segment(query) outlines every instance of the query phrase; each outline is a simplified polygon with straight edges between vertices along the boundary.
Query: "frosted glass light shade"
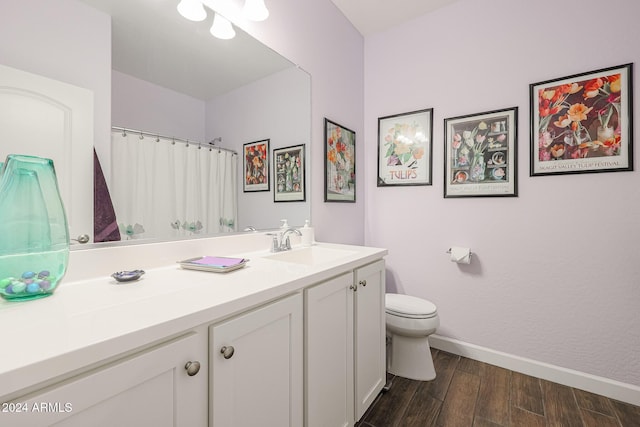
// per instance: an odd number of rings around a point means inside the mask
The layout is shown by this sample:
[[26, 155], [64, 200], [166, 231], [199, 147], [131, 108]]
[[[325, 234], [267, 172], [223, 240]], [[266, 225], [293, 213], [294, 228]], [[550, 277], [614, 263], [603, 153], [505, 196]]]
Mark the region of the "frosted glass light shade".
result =
[[216, 13], [214, 16], [213, 24], [210, 30], [211, 34], [216, 37], [222, 39], [232, 39], [236, 34], [230, 21], [220, 15]]
[[269, 16], [269, 12], [264, 3], [264, 0], [246, 0], [243, 9], [243, 13], [246, 18], [253, 21], [261, 21], [265, 20]]
[[184, 17], [192, 21], [198, 22], [206, 19], [207, 15], [206, 11], [202, 3], [198, 0], [181, 0], [177, 7], [178, 12]]

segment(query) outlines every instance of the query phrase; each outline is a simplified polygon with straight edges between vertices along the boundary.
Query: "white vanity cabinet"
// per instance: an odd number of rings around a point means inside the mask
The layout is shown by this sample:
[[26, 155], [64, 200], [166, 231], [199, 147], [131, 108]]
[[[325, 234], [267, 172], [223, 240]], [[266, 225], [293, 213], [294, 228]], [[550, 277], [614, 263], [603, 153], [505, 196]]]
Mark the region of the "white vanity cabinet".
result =
[[[273, 254], [252, 256], [252, 265], [229, 274], [210, 274], [168, 266], [148, 269], [143, 280], [126, 286], [113, 286], [107, 275], [67, 284], [54, 297], [17, 305], [0, 302], [0, 324], [18, 326], [3, 330], [0, 355], [0, 426], [195, 427], [252, 427], [353, 426], [375, 398], [385, 383], [384, 249], [319, 243], [309, 248], [296, 248], [275, 258]], [[87, 265], [108, 258], [101, 252], [80, 259]], [[43, 333], [42, 323], [57, 325]], [[133, 253], [141, 258], [148, 250]], [[173, 255], [171, 259], [185, 259], [183, 255]]]
[[385, 307], [385, 262], [381, 260], [355, 270], [355, 282], [357, 289], [355, 296], [355, 323], [354, 327], [355, 341], [354, 357], [355, 375], [355, 421], [359, 420], [375, 399], [386, 383], [386, 330]]
[[360, 419], [386, 383], [386, 365], [384, 302], [385, 285], [384, 278], [384, 261], [380, 260], [305, 290], [306, 408], [305, 423], [306, 427], [321, 426], [351, 426]]
[[305, 327], [306, 387], [305, 423], [306, 427], [325, 426], [339, 427], [352, 425], [354, 418], [354, 293], [354, 274], [350, 272], [305, 290]]
[[207, 420], [207, 338], [206, 333], [191, 332], [180, 337], [126, 357], [32, 393], [24, 397], [3, 402], [0, 414], [0, 425], [16, 427], [56, 426], [65, 427], [84, 426], [107, 427], [152, 426], [157, 427], [206, 426]]
[[303, 321], [301, 293], [297, 293], [210, 327], [210, 394], [209, 399], [210, 425], [214, 427], [246, 427], [250, 426], [273, 427], [298, 427], [302, 425], [303, 415]]

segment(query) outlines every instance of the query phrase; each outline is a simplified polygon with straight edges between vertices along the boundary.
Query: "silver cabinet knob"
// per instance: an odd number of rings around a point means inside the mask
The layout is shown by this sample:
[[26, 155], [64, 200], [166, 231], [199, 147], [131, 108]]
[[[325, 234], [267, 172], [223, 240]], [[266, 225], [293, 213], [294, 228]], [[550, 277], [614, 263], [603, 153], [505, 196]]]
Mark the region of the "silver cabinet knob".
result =
[[189, 376], [194, 376], [199, 372], [200, 368], [200, 363], [197, 361], [190, 361], [186, 363], [185, 368], [186, 371]]
[[362, 280], [358, 283], [361, 285], [365, 287], [366, 287], [367, 283], [366, 280]]
[[349, 286], [349, 289], [355, 291], [353, 292], [357, 291], [357, 285], [353, 285], [353, 284]]
[[220, 353], [224, 355], [222, 356], [226, 359], [230, 359], [233, 356], [234, 352], [235, 351], [233, 346], [224, 346], [220, 349]]

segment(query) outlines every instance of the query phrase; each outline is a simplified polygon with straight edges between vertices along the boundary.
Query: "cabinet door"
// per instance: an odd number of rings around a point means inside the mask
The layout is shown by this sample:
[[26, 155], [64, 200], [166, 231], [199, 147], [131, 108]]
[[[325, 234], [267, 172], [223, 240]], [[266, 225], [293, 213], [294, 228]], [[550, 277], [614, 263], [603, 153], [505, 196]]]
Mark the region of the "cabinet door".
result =
[[303, 421], [303, 341], [302, 296], [297, 294], [210, 327], [210, 399], [210, 420], [214, 427], [251, 427], [255, 426], [270, 427], [300, 427]]
[[381, 260], [355, 270], [355, 283], [357, 287], [355, 294], [355, 323], [354, 327], [355, 335], [355, 420], [359, 420], [367, 409], [372, 403], [386, 382], [385, 313], [385, 276], [384, 261]]
[[[24, 399], [2, 404], [8, 410], [0, 412], [0, 425], [33, 427], [40, 426], [78, 427], [95, 426], [113, 427], [166, 426], [207, 426], [207, 403], [206, 334], [192, 333], [186, 336], [115, 362], [77, 378], [72, 378], [60, 384], [28, 396]], [[198, 361], [201, 365], [200, 372], [190, 377], [185, 369], [186, 363]]]
[[348, 273], [306, 290], [305, 306], [306, 380], [306, 405], [305, 418], [307, 427], [327, 427], [350, 426], [354, 419], [353, 352], [353, 336], [354, 308], [353, 273]]

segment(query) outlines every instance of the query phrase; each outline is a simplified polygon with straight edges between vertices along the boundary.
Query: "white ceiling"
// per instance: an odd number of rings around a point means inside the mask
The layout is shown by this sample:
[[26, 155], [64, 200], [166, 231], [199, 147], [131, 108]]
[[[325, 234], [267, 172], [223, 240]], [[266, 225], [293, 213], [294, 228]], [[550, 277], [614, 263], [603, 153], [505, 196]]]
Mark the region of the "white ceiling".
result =
[[[231, 40], [219, 40], [208, 34], [213, 14], [211, 10], [206, 21], [198, 23], [188, 21], [177, 14], [176, 7], [179, 0], [80, 0], [93, 7], [112, 15], [112, 66], [116, 70], [189, 95], [206, 100], [294, 65], [237, 28], [237, 37]], [[331, 0], [364, 36], [371, 34], [402, 23], [459, 0]]]
[[331, 0], [352, 23], [361, 34], [365, 36], [378, 32], [408, 21], [419, 16], [460, 0]]
[[209, 8], [207, 20], [200, 22], [191, 22], [179, 15], [176, 9], [179, 0], [80, 0], [88, 5], [111, 15], [112, 33], [112, 69], [200, 99], [207, 100], [295, 65], [236, 27], [236, 38], [229, 40], [220, 40], [208, 33], [213, 19], [213, 12]]

